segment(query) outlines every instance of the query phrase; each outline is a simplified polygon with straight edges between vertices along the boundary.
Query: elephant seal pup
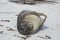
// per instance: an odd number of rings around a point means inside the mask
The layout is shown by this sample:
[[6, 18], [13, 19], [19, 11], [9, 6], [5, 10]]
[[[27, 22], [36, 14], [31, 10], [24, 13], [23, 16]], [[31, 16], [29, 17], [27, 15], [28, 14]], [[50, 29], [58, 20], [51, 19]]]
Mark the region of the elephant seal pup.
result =
[[[31, 11], [26, 10], [22, 11], [18, 16], [17, 21], [17, 28], [18, 32], [22, 34], [23, 35], [30, 35], [35, 33], [41, 26], [45, 21], [47, 17], [46, 15], [42, 13], [38, 13], [34, 11]], [[39, 16], [44, 16], [46, 18], [43, 19]]]

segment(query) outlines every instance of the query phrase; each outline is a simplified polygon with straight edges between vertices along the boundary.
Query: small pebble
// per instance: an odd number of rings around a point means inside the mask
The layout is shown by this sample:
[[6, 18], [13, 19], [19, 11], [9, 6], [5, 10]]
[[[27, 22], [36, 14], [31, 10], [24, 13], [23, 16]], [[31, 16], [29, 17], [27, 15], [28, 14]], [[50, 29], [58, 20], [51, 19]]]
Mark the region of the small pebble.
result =
[[23, 37], [15, 35], [13, 36], [19, 37], [25, 39], [27, 38], [25, 37]]
[[50, 39], [51, 39], [51, 37], [46, 35], [47, 38]]
[[41, 38], [48, 39], [46, 37], [40, 36], [36, 36]]
[[2, 20], [0, 21], [6, 22], [10, 22], [10, 20]]
[[16, 36], [15, 34], [14, 36]]
[[9, 28], [11, 27], [7, 27], [5, 28]]
[[6, 31], [16, 31], [14, 29], [10, 28]]
[[3, 26], [4, 25], [0, 25], [2, 28]]
[[20, 38], [26, 39], [28, 38], [22, 37]]
[[13, 36], [19, 37], [21, 36], [15, 35]]
[[4, 31], [0, 31], [0, 34], [3, 34]]
[[18, 16], [17, 14], [16, 16]]

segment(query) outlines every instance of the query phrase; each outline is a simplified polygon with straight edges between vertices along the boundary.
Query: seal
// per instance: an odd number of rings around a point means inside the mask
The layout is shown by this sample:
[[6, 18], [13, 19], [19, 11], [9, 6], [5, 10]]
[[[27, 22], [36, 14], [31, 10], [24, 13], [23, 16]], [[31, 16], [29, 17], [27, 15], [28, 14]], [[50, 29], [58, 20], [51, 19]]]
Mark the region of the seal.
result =
[[[18, 16], [17, 21], [17, 28], [18, 32], [22, 34], [23, 35], [31, 35], [35, 33], [43, 24], [45, 21], [47, 17], [46, 15], [42, 13], [38, 13], [34, 11], [31, 11], [26, 10], [22, 11]], [[46, 18], [43, 19], [39, 16], [44, 16]]]

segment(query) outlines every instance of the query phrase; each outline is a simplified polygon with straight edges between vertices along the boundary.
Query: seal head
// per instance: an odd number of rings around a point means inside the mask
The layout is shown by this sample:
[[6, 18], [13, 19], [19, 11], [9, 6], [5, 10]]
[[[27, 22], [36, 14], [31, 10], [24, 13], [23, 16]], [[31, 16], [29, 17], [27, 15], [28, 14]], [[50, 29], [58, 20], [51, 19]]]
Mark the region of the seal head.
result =
[[32, 33], [33, 27], [32, 23], [28, 21], [22, 21], [21, 24], [20, 29], [20, 33], [24, 35], [28, 35]]

